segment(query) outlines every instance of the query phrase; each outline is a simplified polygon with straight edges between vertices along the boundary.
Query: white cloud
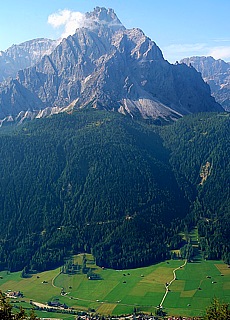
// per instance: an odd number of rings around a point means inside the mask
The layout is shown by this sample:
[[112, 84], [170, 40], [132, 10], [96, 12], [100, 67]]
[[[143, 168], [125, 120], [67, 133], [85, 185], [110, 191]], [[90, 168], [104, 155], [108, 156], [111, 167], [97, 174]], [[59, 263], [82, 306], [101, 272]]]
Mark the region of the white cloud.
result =
[[77, 28], [84, 27], [90, 29], [97, 29], [101, 25], [106, 25], [111, 28], [123, 27], [120, 21], [109, 11], [105, 14], [108, 14], [108, 18], [106, 15], [104, 18], [99, 15], [100, 11], [92, 14], [84, 14], [80, 12], [75, 11], [71, 11], [67, 9], [61, 10], [48, 16], [48, 22], [53, 28], [60, 29], [61, 38], [65, 38], [69, 36], [74, 34]]
[[216, 47], [210, 48], [209, 55], [216, 59], [222, 59], [228, 61], [230, 61], [230, 46], [220, 46]]
[[64, 10], [60, 10], [56, 13], [51, 14], [48, 18], [48, 22], [52, 27], [57, 28], [64, 27], [64, 30], [61, 35], [61, 38], [64, 38], [74, 34], [77, 28], [83, 27], [85, 23], [85, 16], [83, 13], [79, 12], [71, 11], [66, 9]]
[[224, 39], [223, 38], [221, 39], [213, 39], [214, 42], [220, 42], [218, 43], [225, 42], [230, 42], [230, 39], [226, 39], [228, 38]]
[[169, 60], [170, 62], [174, 63], [175, 61], [179, 61], [184, 58], [187, 57], [195, 56], [206, 55], [207, 49], [207, 47], [205, 43], [197, 43], [193, 44], [172, 44], [168, 46], [162, 48], [163, 53], [165, 58]]
[[207, 46], [203, 43], [197, 43], [193, 44], [173, 44], [166, 47], [164, 48], [170, 52], [175, 52], [175, 51], [180, 53], [184, 53], [194, 51], [202, 51]]
[[223, 46], [224, 45], [218, 46], [211, 46], [211, 44], [203, 43], [195, 43], [193, 44], [173, 44], [162, 48], [163, 53], [165, 58], [169, 60], [169, 61], [173, 63], [187, 57], [198, 56], [211, 56], [216, 59], [222, 59], [226, 61], [230, 61], [230, 47], [229, 45]]

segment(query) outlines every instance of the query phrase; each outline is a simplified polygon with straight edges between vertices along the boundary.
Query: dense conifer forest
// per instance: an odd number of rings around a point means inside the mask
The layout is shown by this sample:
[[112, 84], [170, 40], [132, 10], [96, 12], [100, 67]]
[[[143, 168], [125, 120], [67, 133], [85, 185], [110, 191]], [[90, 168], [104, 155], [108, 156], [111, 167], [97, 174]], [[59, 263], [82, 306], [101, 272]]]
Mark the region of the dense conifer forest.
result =
[[66, 114], [61, 114], [44, 119], [38, 119], [16, 127], [0, 128], [0, 216], [1, 220], [0, 229], [0, 269], [16, 270], [29, 269], [42, 271], [61, 265], [66, 257], [81, 252], [93, 252], [98, 265], [115, 268], [127, 268], [148, 265], [170, 257], [170, 250], [184, 245], [178, 232], [198, 226], [200, 244], [204, 257], [208, 259], [218, 258], [230, 262], [229, 233], [229, 212], [230, 204], [229, 187], [230, 167], [228, 159], [230, 154], [229, 137], [229, 115], [212, 113], [187, 116], [171, 125], [161, 127], [132, 119], [112, 112], [87, 110]]
[[179, 183], [186, 194], [186, 196], [191, 202], [191, 207], [185, 221], [188, 229], [195, 225], [198, 227], [200, 246], [203, 253], [203, 257], [209, 259], [222, 259], [229, 264], [230, 262], [230, 237], [229, 233], [230, 223], [230, 165], [229, 161], [230, 151], [230, 114], [210, 114], [200, 114], [186, 117], [173, 125], [163, 129], [162, 132], [165, 144], [170, 151], [170, 163]]

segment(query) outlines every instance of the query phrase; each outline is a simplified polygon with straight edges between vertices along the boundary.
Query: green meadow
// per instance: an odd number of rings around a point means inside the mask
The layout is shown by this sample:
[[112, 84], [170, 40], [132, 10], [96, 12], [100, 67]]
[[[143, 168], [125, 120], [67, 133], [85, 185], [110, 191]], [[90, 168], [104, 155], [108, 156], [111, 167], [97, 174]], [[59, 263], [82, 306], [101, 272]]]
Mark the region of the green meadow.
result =
[[[181, 266], [185, 262], [181, 260], [171, 260], [147, 267], [127, 270], [113, 270], [96, 267], [92, 255], [86, 255], [87, 261], [87, 268], [90, 268], [96, 276], [96, 280], [89, 280], [86, 275], [80, 270], [71, 275], [60, 273], [60, 268], [46, 272], [34, 274], [27, 278], [21, 278], [21, 272], [14, 273], [0, 272], [0, 288], [3, 292], [12, 291], [22, 291], [25, 296], [21, 299], [10, 299], [11, 303], [29, 307], [30, 300], [45, 304], [50, 301], [58, 301], [79, 311], [94, 312], [106, 315], [119, 315], [132, 313], [134, 309], [148, 313], [154, 313], [158, 305], [160, 304], [165, 292], [165, 283], [170, 282], [173, 278], [173, 270]], [[217, 297], [222, 301], [230, 303], [230, 268], [225, 264], [219, 261], [201, 261], [189, 263], [183, 268], [179, 268], [176, 272], [176, 280], [170, 285], [170, 289], [163, 304], [163, 308], [169, 315], [198, 316], [202, 315], [206, 308], [210, 303], [213, 297]], [[36, 314], [41, 317], [50, 317], [70, 320], [76, 317], [72, 315], [62, 314], [47, 312], [45, 313], [40, 311]], [[75, 264], [81, 265], [82, 261], [82, 255], [75, 256]]]
[[198, 262], [189, 263], [183, 268], [176, 272], [177, 278], [170, 287], [170, 291], [165, 301], [164, 306], [167, 313], [176, 315], [193, 316], [202, 316], [206, 308], [210, 305], [212, 298], [216, 297], [222, 301], [230, 303], [230, 270], [227, 265], [219, 261], [204, 261], [202, 260]]

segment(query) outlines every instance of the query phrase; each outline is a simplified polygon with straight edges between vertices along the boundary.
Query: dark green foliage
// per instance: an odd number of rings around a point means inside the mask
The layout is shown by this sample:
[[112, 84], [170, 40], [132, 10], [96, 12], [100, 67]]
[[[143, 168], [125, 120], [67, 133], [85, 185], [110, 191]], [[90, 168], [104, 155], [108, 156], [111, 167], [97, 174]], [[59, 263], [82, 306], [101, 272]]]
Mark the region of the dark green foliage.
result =
[[12, 271], [22, 269], [26, 266], [32, 269], [43, 270], [63, 264], [66, 256], [80, 252], [93, 252], [98, 264], [116, 268], [135, 267], [153, 263], [168, 257], [168, 238], [176, 231], [172, 229], [171, 221], [176, 217], [183, 217], [187, 212], [188, 205], [181, 192], [169, 164], [169, 153], [163, 146], [160, 136], [143, 123], [137, 123], [126, 117], [116, 113], [85, 111], [68, 114], [64, 114], [41, 120], [37, 120], [17, 128], [10, 133], [4, 134], [0, 137], [0, 146], [2, 153], [0, 160], [0, 215], [2, 222], [0, 226], [1, 242], [0, 260], [2, 268], [8, 268]]
[[[230, 206], [229, 185], [230, 169], [229, 114], [203, 114], [185, 117], [173, 125], [162, 128], [136, 121], [115, 113], [88, 110], [71, 114], [62, 114], [41, 120], [37, 120], [1, 133], [0, 140], [1, 155], [0, 160], [0, 245], [0, 269], [6, 268], [12, 271], [21, 269], [45, 270], [64, 264], [64, 258], [80, 252], [93, 252], [98, 265], [116, 268], [127, 268], [147, 265], [170, 257], [169, 250], [178, 248], [184, 245], [178, 233], [182, 230], [198, 226], [200, 246], [205, 258], [223, 258], [226, 262], [230, 263], [229, 232], [229, 210]], [[207, 165], [207, 179], [202, 182], [200, 175], [201, 169]]]
[[207, 308], [205, 318], [204, 316], [204, 320], [229, 320], [230, 318], [230, 312], [229, 305], [225, 303], [221, 303], [218, 299], [214, 299], [211, 305]]
[[[170, 161], [178, 182], [184, 192], [191, 202], [191, 208], [190, 213], [186, 218], [185, 223], [189, 228], [197, 224], [199, 236], [200, 246], [203, 253], [203, 257], [209, 259], [223, 259], [226, 263], [230, 264], [230, 235], [229, 231], [230, 225], [230, 164], [229, 160], [230, 154], [230, 114], [220, 114], [210, 113], [208, 114], [200, 114], [186, 117], [178, 121], [175, 125], [165, 128], [161, 132], [163, 139], [164, 137], [166, 147], [169, 148], [171, 154]], [[208, 162], [210, 165], [206, 180], [201, 183], [202, 179], [200, 173], [202, 169]]]
[[184, 259], [186, 259], [190, 260], [193, 256], [194, 252], [193, 253], [193, 248], [191, 244], [187, 244], [183, 246], [180, 250], [181, 257]]
[[27, 316], [24, 309], [20, 308], [20, 311], [16, 313], [13, 313], [12, 310], [12, 306], [7, 300], [2, 292], [0, 290], [0, 319], [3, 320], [21, 320], [25, 319], [30, 320], [39, 320], [39, 318], [37, 318], [33, 310], [31, 311], [29, 316]]

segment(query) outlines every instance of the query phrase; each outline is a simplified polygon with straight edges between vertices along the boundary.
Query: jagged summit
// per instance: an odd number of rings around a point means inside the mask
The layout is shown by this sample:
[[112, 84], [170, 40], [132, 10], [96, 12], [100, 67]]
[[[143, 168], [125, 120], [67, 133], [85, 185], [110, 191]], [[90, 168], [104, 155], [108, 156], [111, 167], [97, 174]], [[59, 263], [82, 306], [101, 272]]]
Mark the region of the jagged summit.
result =
[[110, 9], [107, 9], [103, 7], [96, 7], [92, 12], [88, 12], [83, 15], [82, 24], [82, 26], [77, 28], [76, 32], [80, 29], [86, 29], [95, 31], [96, 30], [105, 30], [105, 29], [109, 30], [113, 32], [120, 30], [125, 30], [124, 26], [118, 18], [113, 9], [109, 8]]
[[113, 9], [109, 8], [107, 9], [104, 7], [98, 7], [98, 6], [91, 12], [86, 13], [86, 14], [87, 25], [90, 25], [90, 22], [92, 27], [97, 27], [100, 25], [106, 24], [109, 27], [114, 29], [115, 30], [122, 29], [126, 29], [118, 18], [116, 14]]

